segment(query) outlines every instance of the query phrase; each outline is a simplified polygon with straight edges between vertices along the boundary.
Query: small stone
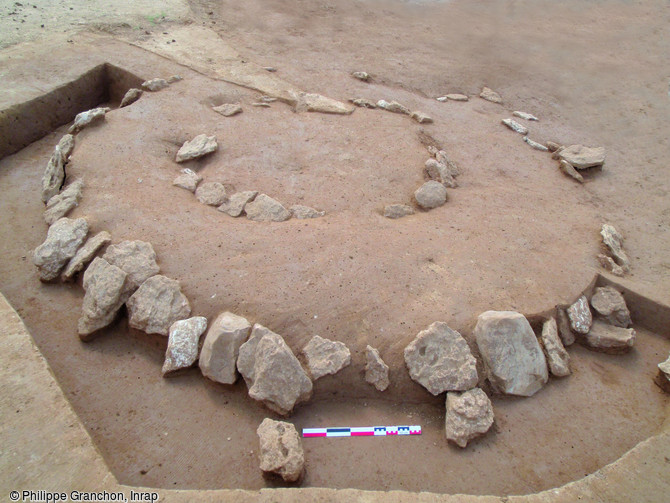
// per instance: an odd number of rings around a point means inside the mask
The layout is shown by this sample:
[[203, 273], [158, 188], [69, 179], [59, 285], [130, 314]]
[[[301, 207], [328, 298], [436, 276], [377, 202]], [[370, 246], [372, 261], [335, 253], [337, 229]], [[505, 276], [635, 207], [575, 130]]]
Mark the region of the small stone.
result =
[[325, 211], [318, 211], [313, 208], [301, 205], [294, 205], [289, 208], [291, 213], [294, 218], [301, 219], [309, 219], [321, 217], [325, 215]]
[[631, 325], [630, 312], [621, 293], [612, 287], [597, 287], [591, 299], [591, 305], [597, 313], [607, 322], [615, 326], [626, 328]]
[[554, 152], [562, 148], [564, 148], [563, 146], [557, 143], [551, 141], [547, 141], [546, 143], [549, 150], [549, 151]]
[[456, 177], [460, 174], [460, 170], [456, 163], [451, 160], [448, 155], [446, 151], [442, 150], [439, 150], [434, 154], [437, 161], [442, 164], [446, 166], [449, 173], [452, 177]]
[[99, 249], [111, 242], [111, 237], [109, 233], [105, 231], [101, 231], [101, 232], [90, 238], [86, 242], [77, 252], [72, 259], [71, 258], [61, 275], [61, 280], [65, 282], [73, 279], [75, 275], [85, 267], [95, 256]]
[[238, 217], [243, 213], [247, 203], [254, 200], [258, 193], [257, 191], [243, 191], [234, 194], [225, 202], [216, 209], [233, 217]]
[[132, 292], [127, 282], [127, 273], [97, 256], [86, 270], [83, 279], [83, 286], [85, 293], [82, 308], [82, 315], [78, 322], [78, 332], [81, 339], [86, 341], [90, 339], [91, 334], [107, 326], [114, 321], [119, 311]]
[[428, 159], [425, 164], [424, 171], [424, 178], [437, 181], [449, 188], [454, 188], [458, 186], [457, 182], [452, 175], [449, 169], [445, 164], [441, 163], [435, 159]]
[[422, 112], [418, 111], [415, 111], [411, 113], [411, 117], [416, 121], [419, 123], [433, 123], [433, 119], [426, 114]]
[[612, 258], [603, 254], [599, 254], [597, 257], [603, 268], [611, 272], [613, 275], [621, 277], [625, 275], [626, 271], [623, 267], [619, 266]]
[[480, 93], [480, 97], [486, 100], [495, 103], [500, 104], [502, 103], [502, 99], [499, 94], [487, 87], [484, 87]]
[[514, 116], [530, 121], [538, 121], [539, 119], [533, 115], [532, 114], [520, 111], [514, 111], [513, 114]]
[[142, 88], [152, 92], [156, 92], [168, 87], [169, 83], [164, 79], [158, 78], [153, 78], [155, 79], [148, 80], [142, 83]]
[[314, 381], [326, 375], [333, 375], [351, 363], [351, 358], [350, 351], [343, 342], [333, 341], [315, 335], [302, 350], [305, 357], [307, 366]]
[[265, 418], [257, 430], [260, 442], [260, 467], [263, 472], [276, 474], [280, 476], [287, 482], [294, 482], [300, 479], [304, 471], [304, 453], [299, 435], [295, 428], [291, 423], [273, 420], [269, 418]]
[[543, 323], [541, 338], [550, 372], [553, 376], [562, 377], [571, 374], [569, 365], [570, 359], [569, 355], [562, 344], [558, 334], [557, 324], [555, 318], [551, 318]]
[[248, 340], [240, 346], [237, 367], [248, 387], [250, 397], [261, 402], [267, 407], [281, 415], [289, 415], [296, 404], [306, 401], [312, 396], [312, 383], [295, 356], [282, 337], [259, 324], [255, 324]]
[[623, 249], [623, 237], [611, 224], [603, 224], [600, 234], [601, 234], [603, 242], [610, 252], [617, 264], [622, 267], [625, 272], [629, 272], [630, 261], [627, 255]]
[[560, 158], [560, 153], [566, 148], [563, 146], [559, 146], [559, 148], [552, 152], [552, 159], [557, 160], [561, 159]]
[[64, 162], [67, 162], [70, 156], [74, 149], [75, 144], [75, 140], [73, 134], [65, 134], [58, 143], [57, 147], [61, 153]]
[[395, 101], [388, 102], [384, 100], [379, 100], [376, 105], [379, 108], [395, 113], [410, 115], [410, 110], [406, 107]]
[[56, 280], [63, 268], [76, 253], [83, 243], [88, 233], [88, 224], [84, 218], [72, 219], [64, 217], [53, 223], [49, 228], [45, 241], [34, 250], [33, 261], [39, 270], [40, 280], [46, 282]]
[[527, 319], [520, 313], [508, 311], [488, 311], [479, 315], [474, 331], [474, 335], [482, 358], [488, 370], [488, 378], [493, 388], [507, 394], [522, 396], [531, 396], [541, 389], [548, 379], [548, 372], [546, 360], [538, 341]]
[[156, 255], [151, 244], [143, 241], [138, 240], [130, 241], [127, 240], [108, 247], [103, 257], [109, 263], [116, 266], [125, 271], [128, 275], [128, 281], [132, 288], [136, 289], [148, 279], [158, 273], [160, 269], [156, 262]]
[[581, 183], [585, 182], [582, 175], [576, 171], [572, 165], [568, 162], [564, 160], [560, 160], [560, 168], [563, 173], [571, 177]]
[[164, 377], [181, 369], [191, 367], [195, 362], [198, 356], [198, 349], [200, 337], [207, 327], [207, 318], [199, 316], [177, 321], [170, 326], [168, 344], [162, 371]]
[[199, 366], [204, 376], [214, 381], [226, 384], [234, 384], [237, 379], [237, 373], [236, 364], [240, 347], [247, 339], [251, 330], [251, 324], [244, 318], [229, 312], [222, 312], [211, 325], [205, 337], [199, 360]]
[[446, 96], [447, 100], [464, 102], [469, 101], [469, 97], [467, 95], [454, 93], [455, 94], [447, 94]]
[[260, 102], [265, 103], [273, 103], [277, 101], [277, 98], [275, 97], [264, 95], [260, 97]]
[[173, 185], [187, 190], [191, 192], [195, 192], [197, 186], [203, 178], [198, 174], [192, 170], [188, 168], [184, 168], [177, 177], [173, 180]]
[[45, 169], [42, 180], [42, 189], [41, 198], [44, 203], [46, 203], [53, 197], [58, 194], [63, 184], [65, 177], [65, 163], [60, 149], [56, 147]]
[[140, 98], [143, 93], [142, 89], [130, 88], [125, 94], [121, 101], [119, 108], [122, 108], [134, 103]]
[[668, 359], [663, 362], [658, 364], [658, 373], [655, 379], [656, 384], [664, 391], [667, 393], [670, 393], [670, 355]]
[[237, 104], [223, 104], [218, 106], [213, 107], [214, 111], [226, 117], [229, 117], [241, 113], [243, 110], [241, 105]]
[[277, 71], [278, 70], [274, 67], [268, 66], [267, 67], [263, 67], [263, 69], [269, 72], [273, 73]]
[[437, 97], [436, 100], [440, 102], [446, 102], [448, 100], [447, 96], [440, 96], [442, 97]]
[[518, 133], [524, 135], [528, 134], [528, 129], [524, 126], [517, 122], [512, 119], [507, 118], [509, 119], [503, 119], [501, 122], [509, 128]]
[[105, 119], [105, 114], [111, 110], [107, 107], [99, 107], [77, 114], [73, 124], [67, 132], [71, 134], [76, 133], [89, 126], [98, 122], [100, 122]]
[[216, 151], [218, 147], [217, 141], [215, 136], [206, 136], [205, 133], [197, 136], [190, 141], [186, 141], [179, 150], [175, 159], [177, 163], [185, 162], [194, 159], [198, 158]]
[[410, 206], [402, 204], [393, 204], [385, 206], [384, 211], [384, 216], [388, 218], [395, 219], [414, 214], [414, 209]]
[[469, 441], [486, 433], [493, 424], [494, 416], [491, 402], [486, 393], [479, 388], [475, 388], [464, 392], [447, 392], [446, 407], [445, 430], [447, 439], [455, 443], [464, 449]]
[[256, 107], [267, 108], [271, 108], [271, 105], [267, 103], [261, 102], [255, 102], [251, 104], [251, 106]]
[[198, 201], [204, 204], [214, 206], [220, 206], [227, 200], [226, 191], [224, 185], [218, 182], [206, 182], [198, 186], [195, 192], [195, 195]]
[[591, 327], [592, 321], [592, 316], [586, 296], [582, 295], [575, 303], [568, 307], [567, 314], [570, 321], [571, 329], [575, 332], [582, 335], [588, 333]]
[[48, 200], [44, 216], [45, 221], [49, 226], [57, 220], [67, 215], [78, 203], [82, 196], [83, 181], [79, 179], [66, 186], [61, 193], [55, 195]]
[[575, 336], [571, 329], [570, 320], [565, 309], [557, 305], [556, 312], [556, 319], [558, 331], [559, 335], [564, 346], [568, 346], [572, 345], [575, 341]]
[[530, 139], [526, 136], [525, 137], [524, 135], [523, 140], [525, 142], [534, 149], [545, 152], [547, 152], [549, 149], [543, 145]]
[[627, 352], [634, 346], [636, 335], [635, 329], [629, 328], [624, 328], [618, 327], [596, 320], [593, 324], [589, 333], [580, 338], [580, 342], [588, 348], [595, 351], [613, 354], [619, 354]]
[[432, 209], [444, 205], [447, 199], [447, 190], [442, 183], [432, 180], [425, 183], [416, 191], [414, 195], [417, 202], [423, 209]]
[[370, 80], [370, 75], [366, 72], [361, 71], [357, 71], [352, 73], [352, 76], [357, 79], [362, 81], [367, 82]]
[[388, 388], [390, 383], [388, 375], [389, 373], [389, 368], [382, 359], [377, 349], [367, 345], [366, 348], [366, 356], [365, 379], [366, 382], [373, 385], [379, 391], [383, 391]]
[[188, 300], [181, 292], [179, 282], [161, 275], [155, 275], [145, 281], [129, 299], [126, 303], [128, 309], [129, 327], [145, 331], [149, 334], [158, 334], [167, 336], [170, 328], [174, 322], [186, 318], [190, 315], [191, 310]]
[[351, 114], [356, 109], [346, 104], [318, 94], [290, 91], [288, 92], [294, 100], [296, 112], [316, 112], [338, 114]]
[[183, 77], [179, 75], [171, 75], [167, 80], [168, 84], [172, 84], [179, 81], [183, 80]]
[[575, 169], [584, 169], [597, 166], [602, 166], [605, 161], [605, 149], [602, 147], [587, 147], [580, 145], [571, 145], [560, 151], [560, 158], [570, 163]]
[[254, 221], [267, 221], [280, 222], [285, 221], [291, 218], [291, 212], [285, 208], [282, 204], [265, 194], [259, 194], [253, 201], [246, 203], [245, 210], [247, 218]]
[[376, 104], [372, 101], [364, 98], [357, 98], [349, 100], [355, 105], [359, 107], [369, 108], [370, 109], [374, 109], [376, 108]]
[[404, 358], [411, 378], [423, 386], [434, 396], [446, 391], [466, 391], [476, 386], [478, 382], [478, 376], [476, 368], [476, 362], [467, 343], [460, 333], [452, 329], [445, 322], [435, 322], [426, 329], [420, 332], [417, 336], [404, 350]]

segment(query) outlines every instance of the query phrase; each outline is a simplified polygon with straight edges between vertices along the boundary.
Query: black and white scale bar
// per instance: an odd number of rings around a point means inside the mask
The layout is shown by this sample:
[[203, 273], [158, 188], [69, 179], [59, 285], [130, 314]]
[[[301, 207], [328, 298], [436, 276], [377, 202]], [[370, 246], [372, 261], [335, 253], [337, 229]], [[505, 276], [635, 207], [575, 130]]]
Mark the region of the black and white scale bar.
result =
[[421, 435], [421, 426], [416, 425], [410, 426], [384, 426], [362, 427], [348, 427], [326, 428], [303, 428], [302, 433], [303, 438], [314, 437], [345, 437], [368, 436], [384, 436], [407, 435]]

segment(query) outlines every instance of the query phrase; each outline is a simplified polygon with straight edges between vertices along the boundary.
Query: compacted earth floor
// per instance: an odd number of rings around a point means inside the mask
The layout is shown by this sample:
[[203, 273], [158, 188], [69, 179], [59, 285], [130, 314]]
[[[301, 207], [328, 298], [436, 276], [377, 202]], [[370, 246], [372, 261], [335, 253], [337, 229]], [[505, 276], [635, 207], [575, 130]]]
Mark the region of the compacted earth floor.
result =
[[[407, 438], [305, 439], [307, 474], [301, 485], [504, 495], [535, 492], [578, 479], [612, 461], [657, 430], [665, 419], [667, 400], [652, 381], [658, 363], [668, 357], [669, 341], [639, 328], [635, 351], [623, 356], [602, 355], [572, 345], [572, 376], [551, 381], [533, 398], [492, 397], [497, 421], [490, 434], [461, 450], [445, 443], [443, 397], [434, 398], [407, 377], [401, 350], [432, 321], [445, 321], [469, 338], [477, 314], [490, 309], [535, 313], [575, 298], [598, 270], [599, 228], [607, 221], [623, 232], [633, 264], [629, 279], [667, 304], [670, 204], [668, 200], [668, 77], [660, 64], [668, 41], [667, 16], [660, 2], [623, 3], [470, 2], [260, 2], [244, 2], [191, 2], [195, 18], [256, 63], [277, 68], [283, 78], [305, 89], [345, 101], [348, 97], [395, 100], [433, 116], [433, 125], [418, 125], [406, 116], [362, 108], [347, 116], [296, 113], [282, 103], [252, 108], [261, 95], [175, 67], [185, 79], [107, 115], [106, 122], [79, 133], [67, 177], [85, 179], [83, 202], [70, 216], [86, 216], [94, 232], [108, 230], [115, 241], [141, 239], [153, 243], [163, 275], [179, 279], [195, 313], [211, 320], [222, 310], [230, 310], [281, 333], [296, 354], [314, 334], [347, 343], [352, 352], [352, 366], [316, 382], [313, 401], [298, 407], [290, 420], [298, 427], [421, 424], [425, 434]], [[256, 427], [270, 412], [248, 399], [244, 383], [226, 387], [205, 380], [196, 368], [166, 380], [159, 375], [167, 340], [128, 329], [125, 317], [86, 344], [75, 334], [83, 295], [80, 285], [41, 285], [30, 259], [46, 233], [39, 194], [41, 174], [65, 127], [0, 162], [0, 237], [0, 288], [24, 320], [72, 404], [119, 480], [130, 485], [189, 488], [258, 488], [278, 483], [260, 475]], [[217, 181], [237, 190], [259, 190], [288, 205], [302, 204], [326, 211], [323, 218], [264, 224], [226, 216], [170, 184], [181, 167], [172, 161], [181, 143], [201, 133], [218, 136], [220, 148], [214, 155], [188, 164], [208, 181]], [[536, 151], [499, 123], [514, 110], [530, 111], [541, 119], [530, 125], [531, 138], [606, 147], [607, 165], [580, 185], [561, 174], [549, 154]], [[445, 206], [394, 221], [380, 215], [385, 204], [409, 202], [421, 182], [427, 136], [445, 148], [463, 171]], [[378, 348], [391, 369], [391, 388], [379, 394], [362, 378], [366, 343]], [[245, 112], [223, 119], [210, 106], [240, 101]], [[502, 107], [476, 97], [483, 84], [503, 94]], [[469, 103], [439, 103], [434, 97], [453, 92], [470, 94]], [[372, 73], [371, 84], [349, 77], [357, 69]], [[170, 24], [151, 36], [169, 36]]]

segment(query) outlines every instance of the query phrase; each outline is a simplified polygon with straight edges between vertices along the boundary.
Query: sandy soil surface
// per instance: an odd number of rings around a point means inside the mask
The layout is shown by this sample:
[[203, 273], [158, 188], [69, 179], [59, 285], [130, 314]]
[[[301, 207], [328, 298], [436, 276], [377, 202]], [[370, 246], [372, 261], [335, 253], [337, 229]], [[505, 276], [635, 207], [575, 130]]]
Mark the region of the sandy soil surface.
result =
[[[553, 381], [533, 399], [495, 398], [496, 431], [464, 451], [447, 446], [443, 433], [444, 405], [407, 378], [401, 349], [432, 321], [443, 320], [468, 336], [477, 314], [488, 309], [515, 309], [529, 314], [573, 298], [588, 282], [597, 268], [600, 224], [609, 220], [624, 232], [633, 263], [632, 279], [667, 302], [670, 205], [667, 201], [668, 70], [661, 65], [668, 39], [667, 11], [661, 3], [625, 4], [455, 2], [423, 5], [365, 2], [247, 2], [191, 3], [196, 16], [256, 63], [277, 67], [283, 78], [305, 88], [339, 99], [354, 97], [394, 99], [432, 115], [436, 124], [422, 127], [403, 116], [362, 109], [347, 117], [295, 113], [282, 103], [267, 109], [250, 107], [258, 94], [184, 71], [185, 80], [128, 108], [110, 113], [105, 124], [81, 133], [67, 173], [85, 179], [84, 201], [72, 215], [88, 217], [94, 230], [110, 230], [115, 240], [142, 239], [154, 244], [163, 273], [180, 280], [196, 314], [211, 318], [226, 308], [280, 332], [296, 352], [315, 334], [343, 341], [352, 349], [353, 364], [340, 374], [317, 381], [314, 402], [299, 408], [293, 418], [297, 427], [411, 423], [425, 426], [421, 439], [315, 439], [305, 444], [309, 472], [302, 485], [503, 494], [534, 492], [576, 479], [611, 461], [659, 428], [667, 401], [651, 382], [656, 364], [668, 355], [668, 340], [641, 330], [637, 351], [623, 357], [599, 355], [573, 347], [573, 377]], [[0, 162], [0, 184], [7, 192], [0, 205], [3, 215], [21, 215], [0, 221], [0, 288], [19, 311], [86, 426], [122, 483], [169, 487], [262, 487], [276, 482], [262, 478], [257, 466], [256, 426], [268, 412], [247, 399], [243, 383], [227, 388], [205, 381], [196, 370], [166, 381], [159, 374], [166, 339], [130, 331], [123, 320], [86, 345], [75, 337], [82, 295], [80, 286], [40, 285], [30, 255], [46, 234], [38, 195], [41, 173], [61, 130]], [[172, 160], [179, 144], [202, 132], [218, 135], [222, 148], [214, 155], [192, 164], [206, 179], [267, 193], [287, 204], [305, 204], [327, 211], [324, 219], [267, 224], [235, 220], [198, 203], [189, 193], [170, 185], [179, 168]], [[418, 138], [422, 130], [445, 148], [464, 171], [446, 206], [394, 222], [379, 214], [384, 204], [410, 201], [428, 153]], [[532, 129], [534, 139], [606, 146], [607, 167], [581, 187], [559, 173], [549, 155], [534, 151], [499, 123], [517, 108], [542, 118]], [[380, 395], [362, 381], [365, 344], [377, 345], [392, 369], [392, 388]], [[469, 103], [440, 103], [430, 98], [453, 91], [476, 95], [483, 84], [503, 94], [504, 107], [473, 98]], [[210, 110], [212, 104], [241, 101], [244, 113], [226, 120]], [[353, 69], [371, 72], [374, 82], [366, 85], [348, 76]]]

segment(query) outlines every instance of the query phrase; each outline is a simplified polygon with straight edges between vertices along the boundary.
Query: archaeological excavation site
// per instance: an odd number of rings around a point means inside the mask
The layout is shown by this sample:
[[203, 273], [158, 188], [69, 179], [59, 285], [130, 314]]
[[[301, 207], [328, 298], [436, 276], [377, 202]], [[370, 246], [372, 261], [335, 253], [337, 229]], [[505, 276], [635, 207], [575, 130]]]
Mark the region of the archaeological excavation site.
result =
[[84, 500], [95, 501], [189, 501], [541, 502], [664, 502], [670, 498], [670, 79], [670, 12], [664, 2], [361, 0], [322, 1], [222, 0], [0, 2], [0, 327], [2, 338], [0, 482], [10, 501]]

